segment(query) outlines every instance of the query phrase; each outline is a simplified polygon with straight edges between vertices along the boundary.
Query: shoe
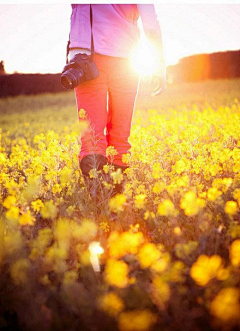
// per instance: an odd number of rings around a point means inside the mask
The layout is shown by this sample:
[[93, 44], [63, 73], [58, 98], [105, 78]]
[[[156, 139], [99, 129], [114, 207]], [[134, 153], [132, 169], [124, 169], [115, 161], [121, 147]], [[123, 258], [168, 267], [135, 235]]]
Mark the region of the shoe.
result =
[[95, 169], [96, 169], [96, 171], [102, 170], [104, 165], [106, 165], [108, 160], [107, 159], [104, 155], [98, 154], [90, 154], [81, 159], [79, 163], [80, 168], [82, 172], [85, 184], [88, 188], [89, 189], [90, 195], [94, 202], [97, 202], [98, 196], [100, 192], [100, 185], [99, 178], [90, 178], [89, 174], [90, 170]]
[[85, 176], [89, 177], [89, 174], [90, 170], [95, 168], [98, 172], [98, 170], [102, 170], [104, 165], [106, 165], [108, 160], [104, 155], [100, 154], [90, 154], [84, 157], [83, 157], [79, 163], [83, 176]]

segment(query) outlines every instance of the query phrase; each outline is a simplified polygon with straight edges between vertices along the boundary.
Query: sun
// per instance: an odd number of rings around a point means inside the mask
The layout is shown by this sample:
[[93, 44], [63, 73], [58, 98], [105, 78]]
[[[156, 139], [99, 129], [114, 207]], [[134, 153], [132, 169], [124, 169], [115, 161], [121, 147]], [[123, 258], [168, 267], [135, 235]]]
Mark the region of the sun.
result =
[[133, 70], [142, 76], [151, 76], [156, 73], [157, 73], [161, 64], [158, 58], [156, 49], [154, 47], [146, 38], [142, 38], [139, 43], [137, 47], [134, 50], [131, 55], [131, 63]]

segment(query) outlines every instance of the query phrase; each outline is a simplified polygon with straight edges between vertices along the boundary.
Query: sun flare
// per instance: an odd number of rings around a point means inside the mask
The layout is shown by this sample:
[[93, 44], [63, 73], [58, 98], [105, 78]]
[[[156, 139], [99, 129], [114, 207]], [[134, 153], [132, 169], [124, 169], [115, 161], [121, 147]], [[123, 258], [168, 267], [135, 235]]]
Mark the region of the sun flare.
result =
[[131, 58], [131, 64], [134, 71], [138, 73], [142, 76], [151, 76], [157, 72], [159, 68], [160, 63], [158, 58], [156, 49], [154, 47], [148, 40], [143, 38], [140, 42], [139, 44], [132, 53]]

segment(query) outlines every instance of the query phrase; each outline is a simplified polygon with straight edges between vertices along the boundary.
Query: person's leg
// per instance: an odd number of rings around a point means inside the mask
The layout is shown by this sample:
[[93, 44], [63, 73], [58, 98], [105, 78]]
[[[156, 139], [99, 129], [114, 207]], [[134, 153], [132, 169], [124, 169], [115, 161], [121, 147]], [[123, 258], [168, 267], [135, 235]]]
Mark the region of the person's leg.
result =
[[128, 140], [130, 134], [134, 109], [135, 100], [138, 88], [138, 80], [139, 76], [132, 70], [129, 60], [120, 58], [110, 58], [108, 70], [108, 79], [109, 93], [108, 110], [107, 131], [107, 135], [106, 135], [108, 146], [114, 146], [118, 153], [114, 158], [113, 161], [115, 168], [121, 167], [122, 170], [126, 169], [128, 165], [122, 161], [122, 156], [128, 152], [131, 146]]
[[98, 78], [83, 83], [75, 88], [75, 93], [77, 104], [79, 117], [79, 121], [87, 121], [89, 126], [87, 130], [81, 135], [81, 150], [79, 154], [79, 159], [80, 167], [84, 175], [88, 175], [89, 171], [93, 168], [101, 168], [108, 161], [105, 157], [107, 144], [106, 137], [104, 133], [104, 130], [107, 123], [107, 75], [104, 57], [99, 54], [94, 55], [94, 60], [98, 68], [100, 74]]

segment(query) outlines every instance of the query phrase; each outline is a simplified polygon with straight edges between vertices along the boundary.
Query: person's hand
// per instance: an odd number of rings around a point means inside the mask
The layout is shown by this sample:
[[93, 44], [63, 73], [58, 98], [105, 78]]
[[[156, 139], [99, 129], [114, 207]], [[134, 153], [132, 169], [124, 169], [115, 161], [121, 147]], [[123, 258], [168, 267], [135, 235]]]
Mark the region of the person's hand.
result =
[[152, 93], [151, 92], [151, 96], [157, 96], [162, 94], [166, 89], [167, 84], [166, 81], [166, 77], [165, 72], [161, 72], [153, 74], [150, 81], [150, 85], [155, 85], [155, 87]]

